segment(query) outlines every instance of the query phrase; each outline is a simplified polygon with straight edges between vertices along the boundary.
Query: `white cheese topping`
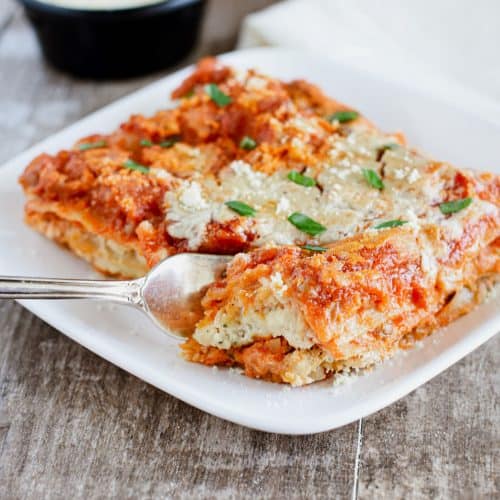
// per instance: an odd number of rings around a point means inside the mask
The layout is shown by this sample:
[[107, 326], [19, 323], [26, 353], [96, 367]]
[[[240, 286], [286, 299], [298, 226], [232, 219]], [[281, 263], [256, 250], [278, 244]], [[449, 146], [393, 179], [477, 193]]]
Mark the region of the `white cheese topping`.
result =
[[181, 205], [188, 210], [194, 211], [206, 209], [208, 207], [208, 203], [204, 199], [202, 194], [200, 185], [196, 182], [190, 182], [181, 187], [178, 198]]
[[[195, 250], [203, 240], [209, 222], [222, 223], [232, 220], [241, 232], [250, 228], [257, 235], [252, 245], [259, 246], [272, 243], [282, 245], [312, 243], [324, 244], [368, 230], [383, 222], [396, 219], [403, 220], [415, 228], [425, 223], [438, 223], [450, 238], [459, 238], [462, 225], [461, 217], [470, 217], [478, 209], [478, 214], [483, 213], [488, 202], [477, 200], [467, 209], [449, 218], [442, 214], [437, 205], [442, 199], [446, 184], [453, 181], [456, 170], [447, 164], [441, 164], [428, 173], [429, 160], [422, 155], [400, 147], [384, 151], [383, 157], [377, 161], [381, 146], [388, 143], [388, 136], [369, 130], [355, 129], [345, 138], [334, 135], [331, 139], [332, 146], [327, 161], [306, 170], [304, 174], [315, 178], [319, 185], [307, 188], [287, 179], [288, 169], [279, 170], [269, 175], [252, 169], [252, 165], [244, 161], [234, 161], [220, 172], [218, 182], [200, 177], [194, 181], [180, 180], [181, 188], [166, 195], [168, 231], [173, 237], [187, 240], [190, 249]], [[312, 237], [300, 231], [286, 219], [295, 211], [304, 213], [327, 228], [323, 234]], [[243, 217], [227, 208], [224, 203], [231, 200], [238, 200], [254, 208], [257, 213], [252, 217]], [[374, 188], [364, 178], [363, 169], [372, 169], [382, 177], [385, 188], [381, 190]], [[295, 118], [294, 126], [303, 123]], [[490, 210], [497, 209], [492, 204]]]

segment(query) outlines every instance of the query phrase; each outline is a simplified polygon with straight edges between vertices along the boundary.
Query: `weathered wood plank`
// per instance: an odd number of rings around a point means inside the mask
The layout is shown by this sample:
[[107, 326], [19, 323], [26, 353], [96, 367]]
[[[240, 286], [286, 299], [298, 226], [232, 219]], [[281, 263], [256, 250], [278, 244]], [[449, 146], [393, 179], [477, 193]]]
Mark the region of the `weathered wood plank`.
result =
[[10, 24], [13, 19], [14, 13], [18, 8], [16, 4], [11, 0], [5, 0], [0, 3], [0, 39], [2, 34], [7, 30]]
[[0, 498], [18, 497], [23, 498], [146, 498], [157, 497], [194, 498], [229, 498], [263, 496], [277, 498], [348, 497], [352, 489], [352, 465], [356, 448], [357, 426], [353, 424], [335, 432], [296, 438], [261, 433], [231, 424], [192, 408], [102, 360], [68, 339], [12, 302], [0, 303], [0, 381], [4, 427], [8, 429], [0, 458]]
[[383, 498], [399, 499], [454, 498], [498, 498], [500, 474], [500, 380], [498, 369], [500, 362], [500, 338], [498, 336], [430, 382], [390, 407], [364, 420], [364, 435], [359, 478], [359, 499]]

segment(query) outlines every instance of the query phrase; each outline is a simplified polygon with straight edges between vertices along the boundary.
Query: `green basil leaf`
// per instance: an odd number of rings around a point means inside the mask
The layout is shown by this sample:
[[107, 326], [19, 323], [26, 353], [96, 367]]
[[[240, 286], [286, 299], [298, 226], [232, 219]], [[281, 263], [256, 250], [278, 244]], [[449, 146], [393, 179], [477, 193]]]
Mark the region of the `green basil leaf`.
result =
[[381, 178], [380, 177], [374, 170], [370, 169], [363, 169], [362, 172], [365, 179], [371, 186], [375, 188], [380, 190], [384, 189], [384, 184]]
[[130, 159], [129, 159], [123, 163], [122, 166], [128, 169], [138, 171], [145, 174], [149, 173], [149, 167], [147, 167], [136, 162]]
[[288, 179], [297, 184], [300, 185], [307, 187], [311, 187], [316, 185], [316, 180], [311, 177], [303, 175], [296, 171], [291, 171], [287, 176]]
[[391, 228], [398, 227], [408, 223], [408, 221], [400, 220], [390, 220], [379, 224], [374, 227], [374, 229], [378, 229]]
[[224, 107], [232, 102], [232, 98], [228, 95], [223, 92], [216, 84], [210, 83], [205, 86], [205, 91], [212, 100], [220, 107]]
[[241, 140], [239, 145], [241, 149], [250, 150], [254, 149], [257, 145], [257, 144], [252, 138], [248, 136], [244, 136]]
[[153, 142], [149, 140], [145, 139], [144, 139], [140, 141], [140, 145], [144, 147], [149, 147], [153, 146]]
[[310, 245], [306, 244], [301, 247], [302, 249], [307, 250], [313, 252], [317, 252], [322, 253], [327, 251], [327, 248], [325, 247], [313, 245]]
[[328, 116], [327, 120], [331, 122], [335, 122], [344, 123], [354, 120], [359, 117], [359, 113], [357, 111], [351, 110], [346, 110], [344, 111], [339, 111], [332, 114]]
[[106, 141], [103, 140], [99, 141], [79, 144], [78, 147], [80, 151], [84, 151], [92, 149], [101, 148], [106, 147], [107, 145]]
[[294, 212], [288, 217], [288, 221], [294, 225], [298, 229], [303, 232], [313, 236], [320, 234], [326, 231], [326, 227], [310, 218], [306, 215], [299, 212]]
[[440, 211], [444, 214], [450, 214], [455, 213], [464, 209], [468, 207], [472, 203], [473, 199], [469, 197], [467, 198], [442, 203], [439, 205]]
[[233, 201], [224, 202], [226, 206], [240, 215], [245, 216], [251, 216], [255, 215], [256, 211], [254, 208], [242, 202], [235, 200], [231, 200]]

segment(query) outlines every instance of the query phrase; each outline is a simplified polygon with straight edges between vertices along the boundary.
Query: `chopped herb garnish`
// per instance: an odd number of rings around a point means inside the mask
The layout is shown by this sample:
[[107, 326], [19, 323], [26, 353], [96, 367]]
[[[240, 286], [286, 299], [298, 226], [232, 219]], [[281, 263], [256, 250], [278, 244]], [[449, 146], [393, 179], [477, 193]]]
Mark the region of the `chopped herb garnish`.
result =
[[241, 149], [250, 150], [254, 149], [257, 145], [256, 141], [254, 141], [251, 137], [247, 136], [244, 136], [241, 140], [239, 145]]
[[167, 149], [171, 147], [176, 143], [179, 142], [180, 138], [179, 136], [171, 136], [171, 137], [159, 143], [160, 146]]
[[381, 223], [374, 227], [376, 229], [392, 228], [401, 226], [407, 223], [408, 223], [408, 221], [400, 220], [391, 220]]
[[194, 88], [191, 88], [190, 90], [186, 92], [183, 96], [183, 98], [189, 98], [193, 96], [194, 96], [195, 93]]
[[318, 252], [322, 253], [327, 251], [327, 248], [325, 247], [314, 245], [310, 245], [306, 244], [301, 247], [302, 249], [307, 250], [313, 252]]
[[300, 185], [307, 187], [311, 187], [316, 185], [316, 180], [311, 177], [303, 175], [300, 173], [296, 171], [291, 171], [287, 176], [288, 179], [297, 184]]
[[82, 151], [99, 148], [106, 147], [107, 143], [103, 140], [99, 141], [93, 142], [79, 144], [78, 147], [80, 151]]
[[332, 114], [328, 116], [327, 120], [331, 122], [335, 122], [344, 123], [354, 120], [359, 117], [359, 113], [357, 111], [351, 110], [346, 110], [344, 111], [339, 111]]
[[440, 211], [444, 214], [450, 214], [455, 213], [464, 209], [468, 207], [472, 203], [473, 199], [469, 197], [467, 198], [442, 203], [439, 205]]
[[205, 91], [209, 96], [219, 107], [223, 107], [231, 103], [232, 101], [231, 97], [223, 92], [219, 87], [219, 86], [213, 83], [205, 85]]
[[362, 171], [365, 179], [371, 186], [375, 188], [380, 190], [384, 189], [384, 184], [381, 178], [380, 177], [374, 170], [370, 169], [363, 169]]
[[294, 225], [298, 229], [303, 232], [313, 236], [320, 234], [326, 231], [326, 227], [310, 218], [306, 215], [299, 212], [294, 212], [288, 217], [288, 221]]
[[145, 147], [149, 147], [153, 146], [153, 142], [149, 140], [145, 139], [144, 139], [140, 141], [140, 145]]
[[144, 174], [149, 173], [149, 167], [147, 167], [136, 162], [133, 160], [129, 159], [123, 163], [122, 166], [131, 170], [135, 170], [144, 173]]
[[232, 210], [243, 216], [251, 216], [255, 215], [256, 211], [254, 208], [242, 202], [235, 200], [226, 202], [225, 201], [225, 205], [229, 207]]

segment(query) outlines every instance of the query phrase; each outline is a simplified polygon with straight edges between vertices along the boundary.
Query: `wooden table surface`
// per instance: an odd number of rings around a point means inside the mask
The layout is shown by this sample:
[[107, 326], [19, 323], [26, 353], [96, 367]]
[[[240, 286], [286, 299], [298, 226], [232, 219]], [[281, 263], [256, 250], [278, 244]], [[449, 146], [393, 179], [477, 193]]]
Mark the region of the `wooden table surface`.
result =
[[[70, 340], [12, 301], [0, 302], [0, 498], [214, 498], [264, 497], [269, 498], [499, 498], [499, 385], [498, 373], [500, 340], [498, 336], [436, 378], [403, 399], [376, 414], [335, 431], [304, 437], [291, 437], [262, 433], [237, 426], [196, 410], [106, 362]], [[20, 9], [10, 0], [0, 0], [0, 161], [6, 160], [29, 146], [105, 104], [140, 87], [164, 74], [121, 82], [96, 83], [73, 79], [52, 69], [42, 61], [35, 40]], [[270, 1], [234, 2], [216, 0], [210, 5], [198, 54], [230, 49], [238, 18], [245, 11], [265, 5]]]

